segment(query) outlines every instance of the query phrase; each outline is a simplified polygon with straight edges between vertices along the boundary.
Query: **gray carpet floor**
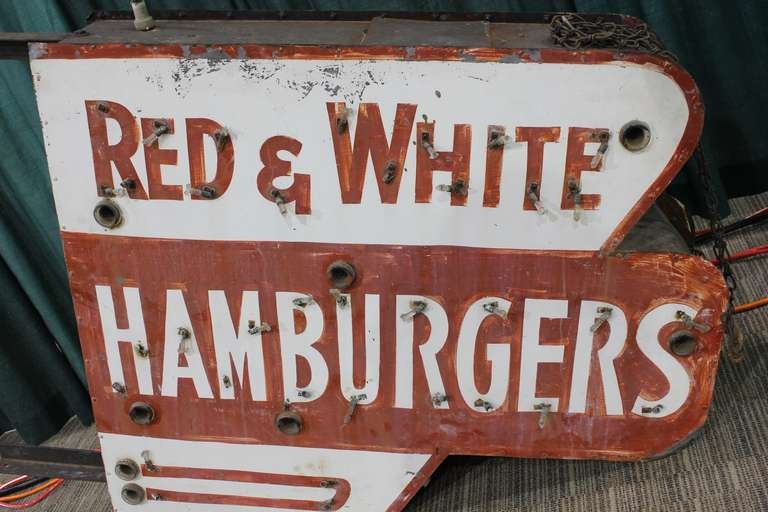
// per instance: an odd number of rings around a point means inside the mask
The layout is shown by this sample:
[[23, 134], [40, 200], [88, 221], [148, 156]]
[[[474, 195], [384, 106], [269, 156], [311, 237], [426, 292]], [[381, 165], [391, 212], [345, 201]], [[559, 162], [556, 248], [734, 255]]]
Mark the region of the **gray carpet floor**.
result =
[[[409, 506], [406, 512], [547, 512], [558, 511], [661, 512], [768, 511], [768, 341], [768, 307], [739, 315], [737, 320], [747, 340], [747, 359], [738, 365], [722, 358], [709, 423], [691, 445], [669, 457], [652, 462], [622, 463], [459, 457], [449, 458]], [[48, 501], [30, 510], [57, 512], [107, 512], [112, 510], [104, 484], [67, 481]], [[768, 294], [768, 255], [733, 264], [740, 282], [736, 302], [746, 302]], [[76, 448], [98, 448], [94, 428], [85, 428], [74, 420], [46, 444]], [[736, 233], [728, 238], [734, 252], [768, 242], [768, 225]], [[732, 201], [733, 214], [727, 221], [736, 220], [768, 204], [768, 193]], [[12, 432], [4, 437], [3, 441], [19, 441]]]

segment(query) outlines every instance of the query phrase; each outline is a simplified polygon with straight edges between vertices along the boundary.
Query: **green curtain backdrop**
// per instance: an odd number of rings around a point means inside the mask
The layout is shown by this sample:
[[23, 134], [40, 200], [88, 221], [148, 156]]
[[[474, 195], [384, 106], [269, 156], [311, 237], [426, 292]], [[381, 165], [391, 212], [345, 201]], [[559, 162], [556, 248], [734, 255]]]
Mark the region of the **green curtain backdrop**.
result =
[[[0, 316], [0, 430], [16, 427], [27, 442], [39, 443], [54, 433], [73, 414], [86, 423], [93, 421], [48, 176], [41, 133], [28, 66], [25, 61], [0, 61]], [[768, 95], [767, 38], [768, 0], [725, 2], [721, 0], [593, 0], [499, 1], [460, 0], [430, 1], [381, 0], [345, 1], [318, 0], [228, 1], [204, 0], [148, 0], [150, 9], [287, 10], [473, 12], [494, 11], [566, 11], [626, 13], [646, 20], [695, 78], [702, 90], [707, 110], [703, 147], [723, 203], [723, 195], [749, 195], [768, 189], [768, 173], [762, 171], [768, 158], [768, 137], [763, 133]], [[88, 15], [95, 10], [129, 10], [129, 0], [0, 0], [0, 32], [68, 32], [83, 26]], [[699, 212], [702, 202], [696, 174], [686, 169], [671, 188], [671, 192]]]

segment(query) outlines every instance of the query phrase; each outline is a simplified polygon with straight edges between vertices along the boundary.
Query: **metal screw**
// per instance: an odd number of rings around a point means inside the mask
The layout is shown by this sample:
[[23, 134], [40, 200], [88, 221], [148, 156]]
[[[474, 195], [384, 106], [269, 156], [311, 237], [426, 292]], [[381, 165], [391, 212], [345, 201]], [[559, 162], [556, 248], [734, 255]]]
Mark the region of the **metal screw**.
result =
[[407, 320], [411, 319], [417, 315], [423, 313], [427, 308], [427, 302], [415, 300], [410, 302], [410, 310], [400, 315], [401, 320]]
[[574, 203], [574, 212], [573, 216], [574, 220], [578, 221], [580, 219], [582, 210], [582, 199], [581, 190], [580, 186], [578, 182], [575, 178], [570, 178], [568, 182], [568, 197], [573, 197]]
[[285, 197], [283, 195], [278, 189], [271, 189], [270, 194], [273, 198], [276, 205], [277, 205], [280, 212], [283, 215], [287, 214], [287, 209]]
[[495, 314], [503, 318], [507, 317], [507, 312], [499, 307], [499, 303], [496, 301], [488, 303], [483, 305], [483, 310], [491, 314]]
[[385, 167], [385, 171], [382, 177], [382, 182], [386, 184], [390, 184], [394, 181], [396, 173], [397, 168], [397, 164], [394, 160], [390, 160]]
[[130, 178], [126, 178], [119, 183], [120, 187], [127, 191], [130, 190], [134, 190], [136, 187], [136, 182], [134, 179]]
[[147, 450], [141, 451], [141, 456], [144, 461], [147, 471], [152, 472], [156, 472], [160, 470], [152, 461], [150, 452]]
[[593, 324], [590, 328], [590, 332], [594, 333], [608, 320], [612, 313], [613, 308], [609, 307], [598, 307], [597, 310], [598, 315], [595, 319]]
[[149, 356], [149, 350], [142, 342], [138, 342], [136, 346], [135, 345], [135, 350], [136, 354], [140, 357], [145, 358]]
[[468, 187], [463, 179], [457, 179], [453, 184], [449, 185], [439, 185], [435, 188], [440, 191], [449, 192], [456, 195], [462, 196], [466, 196], [468, 192]]
[[539, 183], [535, 182], [528, 183], [527, 191], [527, 195], [529, 199], [533, 204], [539, 214], [542, 215], [546, 213], [546, 209], [541, 202], [540, 198]]
[[596, 169], [602, 161], [608, 149], [608, 143], [610, 139], [610, 132], [606, 131], [601, 131], [597, 136], [598, 140], [600, 141], [600, 145], [595, 155], [591, 161], [591, 168]]
[[357, 406], [360, 401], [367, 399], [367, 395], [361, 394], [350, 397], [348, 408], [347, 412], [344, 418], [343, 422], [345, 425], [350, 423], [355, 412]]
[[104, 103], [98, 103], [97, 108], [100, 112], [105, 113], [109, 112], [110, 109], [108, 105]]
[[296, 395], [302, 398], [308, 398], [312, 395], [311, 394], [308, 390], [298, 390]]
[[219, 128], [214, 132], [213, 136], [216, 146], [218, 154], [219, 153], [223, 152], [227, 144], [231, 139], [229, 131], [225, 128]]
[[489, 149], [497, 149], [502, 148], [509, 142], [511, 142], [511, 138], [499, 131], [491, 131], [488, 146]]
[[113, 384], [112, 382], [112, 389], [116, 392], [120, 394], [125, 394], [127, 391], [126, 386], [123, 384], [118, 382], [114, 382]]
[[640, 411], [644, 414], [656, 414], [660, 413], [663, 409], [663, 405], [659, 404], [656, 405], [651, 407], [642, 407]]
[[438, 406], [448, 401], [448, 396], [443, 393], [437, 392], [432, 395], [431, 399], [432, 403], [436, 406]]
[[353, 113], [352, 109], [348, 108], [344, 108], [337, 113], [336, 124], [337, 132], [342, 135], [348, 128], [349, 122], [348, 118]]
[[160, 136], [168, 132], [170, 128], [167, 120], [163, 119], [159, 119], [154, 121], [153, 126], [153, 132], [147, 137], [142, 141], [145, 146], [150, 146], [158, 140]]
[[123, 189], [117, 189], [102, 185], [103, 186], [99, 186], [102, 197], [116, 197], [125, 195], [126, 191]]
[[189, 347], [189, 341], [191, 338], [191, 331], [185, 327], [179, 327], [177, 332], [180, 337], [180, 341], [178, 349], [178, 354], [184, 354], [188, 353]]
[[340, 290], [333, 288], [328, 291], [334, 298], [336, 303], [342, 308], [346, 307], [348, 304], [348, 298], [346, 295], [342, 294]]
[[548, 403], [539, 403], [534, 405], [534, 410], [540, 411], [538, 423], [539, 429], [543, 429], [545, 427], [548, 417], [548, 415], [552, 408], [552, 404]]
[[437, 159], [438, 155], [434, 148], [434, 147], [430, 141], [430, 136], [428, 132], [423, 132], [421, 135], [421, 145], [424, 150], [428, 153], [430, 159]]
[[217, 195], [216, 189], [209, 185], [204, 185], [199, 188], [192, 187], [189, 183], [187, 186], [187, 190], [190, 195], [201, 197], [207, 199], [215, 199]]
[[310, 305], [315, 303], [315, 301], [313, 297], [308, 295], [308, 296], [301, 297], [297, 298], [292, 301], [293, 305], [302, 308], [304, 308]]
[[225, 387], [225, 388], [229, 388], [233, 385], [232, 384], [230, 377], [225, 375], [222, 380]]
[[483, 408], [486, 412], [491, 410], [495, 407], [489, 402], [480, 398], [479, 398], [474, 402], [474, 406], [478, 408]]
[[249, 321], [249, 325], [248, 334], [255, 335], [272, 331], [271, 325], [265, 322], [261, 322], [260, 326], [256, 326], [254, 321]]
[[689, 315], [682, 311], [677, 311], [675, 315], [676, 319], [682, 322], [687, 328], [699, 330], [700, 332], [705, 333], [712, 329], [710, 326], [706, 324], [697, 322]]

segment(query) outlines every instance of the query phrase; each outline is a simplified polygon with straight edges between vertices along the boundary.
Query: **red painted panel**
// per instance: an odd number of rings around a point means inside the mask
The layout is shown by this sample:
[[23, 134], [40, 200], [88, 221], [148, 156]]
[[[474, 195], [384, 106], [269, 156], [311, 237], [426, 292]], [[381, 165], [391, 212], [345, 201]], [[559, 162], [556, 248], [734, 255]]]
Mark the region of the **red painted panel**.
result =
[[[699, 258], [682, 255], [655, 254], [603, 257], [594, 254], [570, 252], [549, 253], [446, 247], [364, 246], [291, 243], [188, 241], [94, 236], [64, 233], [64, 243], [99, 431], [182, 439], [385, 450], [535, 457], [632, 459], [662, 453], [704, 423], [711, 398], [722, 333], [718, 312], [724, 311], [726, 294], [718, 270]], [[568, 319], [542, 321], [541, 342], [565, 345], [564, 364], [540, 364], [537, 393], [560, 397], [561, 411], [567, 409], [579, 303], [584, 299], [610, 302], [625, 311], [629, 325], [627, 345], [615, 364], [625, 413], [606, 417], [598, 381], [590, 379], [586, 414], [551, 413], [544, 428], [538, 427], [539, 412], [516, 412], [523, 305], [524, 298], [567, 299]], [[225, 290], [235, 326], [239, 317], [240, 295], [246, 289], [260, 293], [261, 319], [276, 327], [262, 335], [267, 372], [268, 401], [256, 402], [235, 383], [236, 400], [198, 398], [188, 378], [180, 381], [178, 398], [160, 396], [166, 289], [182, 290], [214, 395], [219, 397], [207, 291]], [[291, 406], [304, 418], [304, 430], [297, 436], [285, 436], [274, 427], [274, 416], [283, 409], [280, 349], [274, 298], [275, 291], [293, 291], [314, 295], [325, 316], [325, 331], [315, 346], [326, 360], [331, 376], [325, 393], [314, 401]], [[340, 392], [334, 302], [325, 273], [328, 265], [339, 258], [354, 263], [359, 275], [351, 291], [356, 335], [363, 328], [362, 295], [374, 293], [381, 295], [381, 389], [372, 405], [359, 405], [351, 422], [343, 423], [349, 405]], [[678, 358], [692, 379], [688, 400], [678, 412], [661, 419], [632, 414], [632, 404], [640, 392], [651, 397], [665, 394], [667, 382], [661, 372], [639, 351], [633, 335], [644, 312], [666, 302], [687, 304], [703, 313], [696, 320], [712, 327], [707, 333], [698, 333], [698, 347], [692, 356]], [[451, 324], [447, 343], [437, 356], [451, 408], [434, 409], [418, 356], [414, 358], [414, 409], [394, 408], [395, 364], [395, 294], [425, 295], [442, 304]], [[512, 344], [511, 381], [506, 402], [488, 414], [470, 409], [461, 398], [455, 376], [457, 331], [468, 304], [484, 296], [504, 297], [513, 302], [507, 319], [487, 319], [478, 338], [478, 361], [485, 361], [483, 340], [491, 339]], [[111, 388], [94, 285], [111, 285], [119, 327], [127, 327], [121, 286], [140, 288], [155, 390], [154, 396], [138, 396], [131, 350], [122, 351], [127, 395], [117, 393]], [[142, 427], [129, 421], [127, 410], [136, 399], [152, 403], [159, 416], [154, 424]], [[485, 362], [475, 367], [479, 389], [488, 385], [491, 368]], [[416, 340], [426, 338], [430, 326], [418, 316], [415, 320]], [[661, 339], [682, 325], [672, 320], [661, 330]], [[607, 337], [604, 330], [597, 332], [597, 346]], [[299, 365], [299, 379], [308, 377]]]

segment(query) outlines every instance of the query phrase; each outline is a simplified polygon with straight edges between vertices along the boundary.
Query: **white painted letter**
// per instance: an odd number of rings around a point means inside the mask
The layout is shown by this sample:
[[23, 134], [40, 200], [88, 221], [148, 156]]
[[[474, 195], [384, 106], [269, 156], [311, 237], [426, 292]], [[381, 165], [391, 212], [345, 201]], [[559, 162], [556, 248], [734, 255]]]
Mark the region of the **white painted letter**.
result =
[[669, 384], [669, 388], [667, 394], [657, 400], [647, 400], [640, 395], [636, 400], [632, 412], [636, 414], [641, 414], [644, 407], [652, 408], [656, 406], [662, 406], [659, 410], [653, 414], [653, 417], [662, 417], [670, 415], [679, 409], [686, 401], [690, 392], [690, 378], [686, 369], [674, 356], [661, 347], [658, 337], [659, 330], [670, 322], [676, 321], [676, 312], [681, 311], [694, 318], [698, 312], [685, 304], [664, 304], [653, 309], [644, 316], [637, 329], [637, 340], [638, 346], [645, 356], [663, 373]]
[[605, 409], [607, 415], [623, 415], [622, 401], [614, 364], [614, 361], [622, 351], [625, 345], [627, 333], [627, 322], [625, 314], [619, 307], [606, 303], [585, 300], [581, 302], [572, 378], [568, 411], [570, 413], [584, 413], [586, 409], [586, 402], [595, 333], [590, 330], [598, 315], [598, 308], [611, 308], [611, 313], [597, 332], [602, 332], [602, 329], [609, 329], [608, 339], [604, 346], [597, 351], [604, 395]]
[[[252, 401], [266, 401], [266, 388], [262, 336], [258, 334], [253, 335], [248, 333], [250, 320], [258, 327], [261, 323], [258, 291], [243, 291], [237, 333], [235, 331], [225, 293], [221, 290], [210, 290], [209, 295], [209, 307], [211, 315], [213, 341], [215, 346], [220, 395], [222, 399], [235, 399], [234, 383], [237, 379], [241, 385], [244, 381], [246, 363], [248, 367], [248, 377]], [[223, 383], [226, 376], [230, 381], [229, 387]]]
[[522, 335], [521, 362], [519, 388], [518, 411], [523, 412], [537, 410], [533, 407], [537, 404], [550, 404], [552, 413], [557, 411], [559, 399], [554, 397], [535, 397], [536, 391], [538, 368], [539, 363], [562, 363], [564, 355], [564, 347], [560, 345], [539, 345], [541, 318], [555, 319], [567, 318], [568, 310], [568, 300], [532, 299], [525, 299]]
[[365, 383], [364, 387], [359, 389], [354, 386], [354, 348], [353, 339], [352, 300], [350, 295], [344, 294], [347, 304], [343, 306], [337, 303], [336, 309], [338, 333], [338, 342], [340, 373], [340, 382], [343, 395], [349, 400], [356, 396], [365, 395], [365, 399], [359, 399], [358, 404], [370, 404], [377, 398], [379, 387], [380, 363], [380, 306], [379, 295], [371, 294], [365, 295]]
[[476, 342], [479, 330], [484, 320], [489, 316], [495, 316], [495, 312], [486, 310], [484, 306], [491, 303], [497, 303], [498, 311], [503, 311], [505, 320], [512, 303], [504, 299], [497, 297], [487, 297], [477, 301], [469, 307], [463, 319], [459, 334], [456, 358], [457, 377], [460, 390], [465, 402], [472, 408], [482, 412], [491, 412], [482, 407], [475, 407], [475, 401], [479, 399], [492, 405], [495, 410], [505, 402], [509, 385], [511, 349], [510, 345], [506, 343], [490, 343], [486, 344], [487, 360], [491, 362], [491, 380], [489, 389], [486, 394], [480, 394], [476, 386], [475, 373], [475, 356]]
[[[182, 290], [167, 290], [164, 354], [162, 392], [163, 396], [176, 397], [178, 392], [178, 378], [191, 378], [199, 398], [214, 398], [197, 344]], [[191, 335], [184, 343], [183, 354], [189, 366], [180, 367], [179, 362], [181, 338], [178, 328], [186, 328]]]
[[148, 344], [138, 288], [127, 287], [123, 288], [127, 313], [128, 328], [124, 329], [117, 328], [115, 309], [110, 286], [97, 285], [95, 286], [109, 372], [111, 381], [115, 383], [125, 384], [122, 362], [119, 347], [120, 342], [130, 343], [132, 347], [133, 358], [140, 394], [153, 395], [153, 386], [150, 365], [148, 357], [138, 357], [135, 349], [142, 342], [147, 350]]
[[[297, 299], [306, 299], [307, 295], [290, 292], [276, 292], [276, 299], [277, 314], [278, 318], [283, 374], [283, 385], [285, 398], [293, 402], [308, 402], [317, 399], [324, 393], [328, 383], [329, 375], [327, 364], [321, 353], [313, 347], [323, 333], [324, 321], [322, 312], [318, 304], [313, 301], [304, 307], [296, 306], [293, 301]], [[297, 357], [301, 357], [306, 360], [309, 365], [311, 373], [310, 382], [304, 387], [299, 389], [297, 379]], [[294, 310], [298, 311], [303, 314], [306, 320], [306, 327], [301, 333], [297, 335], [294, 319]]]
[[[413, 317], [402, 318], [402, 316], [412, 310], [412, 302], [419, 302], [425, 303], [426, 307], [420, 314], [425, 316], [429, 320], [431, 329], [428, 340], [419, 346], [430, 395], [445, 395], [445, 390], [436, 356], [443, 347], [447, 339], [448, 331], [448, 319], [445, 310], [438, 302], [423, 296], [400, 295], [396, 297], [396, 377], [395, 408], [413, 408], [413, 357], [414, 335]], [[442, 401], [438, 404], [433, 404], [435, 408], [445, 409], [449, 408], [447, 401]]]

